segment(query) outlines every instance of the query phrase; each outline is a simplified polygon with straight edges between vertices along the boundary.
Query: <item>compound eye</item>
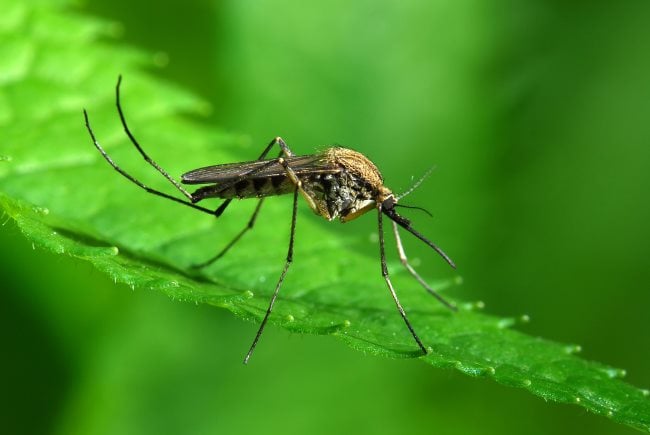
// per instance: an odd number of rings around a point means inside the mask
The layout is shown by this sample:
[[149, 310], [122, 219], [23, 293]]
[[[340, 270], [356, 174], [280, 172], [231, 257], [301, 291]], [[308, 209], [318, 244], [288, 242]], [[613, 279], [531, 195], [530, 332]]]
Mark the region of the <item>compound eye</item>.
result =
[[392, 195], [388, 197], [382, 202], [382, 208], [385, 210], [391, 210], [395, 208], [396, 201], [394, 197]]

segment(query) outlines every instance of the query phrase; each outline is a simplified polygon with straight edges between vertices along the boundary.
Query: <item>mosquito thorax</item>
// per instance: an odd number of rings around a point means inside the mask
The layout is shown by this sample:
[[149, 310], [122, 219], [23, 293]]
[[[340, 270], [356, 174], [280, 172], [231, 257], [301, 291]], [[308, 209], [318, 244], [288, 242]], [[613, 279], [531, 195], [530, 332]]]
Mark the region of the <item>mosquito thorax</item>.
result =
[[355, 175], [365, 182], [373, 191], [373, 199], [375, 202], [382, 203], [389, 197], [393, 198], [393, 203], [397, 202], [391, 190], [384, 186], [382, 175], [374, 163], [361, 153], [350, 149], [339, 147], [335, 147], [327, 150], [326, 154], [330, 160], [339, 164], [347, 172]]
[[328, 220], [339, 219], [344, 222], [354, 219], [372, 209], [376, 208], [377, 201], [381, 201], [389, 191], [383, 185], [383, 179], [378, 169], [367, 157], [356, 151], [340, 147], [331, 147], [321, 154], [328, 167], [339, 167], [340, 171], [333, 173], [316, 173], [303, 179], [303, 188], [314, 202], [314, 211]]
[[362, 154], [353, 150], [341, 147], [331, 147], [325, 153], [325, 159], [331, 164], [340, 166], [346, 171], [358, 177], [377, 190], [383, 186], [383, 177], [372, 161]]

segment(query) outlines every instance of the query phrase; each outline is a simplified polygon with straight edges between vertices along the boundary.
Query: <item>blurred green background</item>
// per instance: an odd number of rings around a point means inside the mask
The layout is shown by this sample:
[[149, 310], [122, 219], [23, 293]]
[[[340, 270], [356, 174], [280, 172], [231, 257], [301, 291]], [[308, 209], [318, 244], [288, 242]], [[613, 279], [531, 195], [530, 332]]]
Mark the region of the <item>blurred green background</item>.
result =
[[[170, 64], [154, 73], [177, 82], [209, 100], [215, 110], [206, 121], [262, 145], [281, 134], [296, 153], [309, 153], [319, 146], [336, 143], [359, 149], [380, 165], [388, 185], [400, 192], [433, 164], [437, 169], [407, 201], [431, 209], [436, 220], [414, 215], [416, 226], [443, 246], [456, 261], [465, 284], [454, 292], [461, 299], [486, 301], [487, 311], [499, 315], [529, 314], [533, 320], [523, 328], [527, 333], [582, 345], [584, 357], [626, 369], [629, 383], [650, 387], [649, 293], [650, 189], [650, 4], [646, 2], [458, 1], [334, 1], [309, 4], [285, 0], [139, 2], [104, 0], [81, 5], [72, 12], [100, 16], [123, 24], [122, 42], [165, 54]], [[524, 392], [410, 361], [366, 357], [327, 337], [298, 336], [270, 328], [263, 339], [265, 348], [247, 368], [240, 363], [257, 326], [236, 320], [227, 311], [175, 302], [163, 296], [118, 286], [86, 264], [34, 250], [10, 222], [0, 232], [2, 282], [0, 328], [3, 344], [0, 420], [4, 433], [102, 434], [275, 432], [296, 433], [368, 432], [372, 433], [527, 434], [568, 433], [613, 434], [634, 432], [579, 408], [546, 403]], [[408, 243], [411, 256], [430, 260], [431, 254], [416, 243]], [[347, 231], [332, 223], [332, 232]]]

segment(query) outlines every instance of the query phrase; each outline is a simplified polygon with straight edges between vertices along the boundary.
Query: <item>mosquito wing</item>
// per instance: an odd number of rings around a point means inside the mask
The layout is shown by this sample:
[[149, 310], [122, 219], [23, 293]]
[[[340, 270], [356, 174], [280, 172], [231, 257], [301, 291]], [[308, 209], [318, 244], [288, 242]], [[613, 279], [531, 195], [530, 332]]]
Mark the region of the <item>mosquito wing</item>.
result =
[[[295, 189], [295, 185], [288, 176], [283, 166], [274, 159], [253, 161], [210, 166], [194, 170], [182, 175], [182, 182], [186, 184], [209, 184], [196, 190], [192, 195], [195, 202], [199, 201], [205, 198], [243, 198], [273, 196], [289, 193]], [[310, 175], [341, 172], [341, 168], [327, 160], [323, 154], [302, 156], [292, 156], [284, 158], [298, 178]]]
[[[190, 171], [182, 175], [182, 182], [185, 184], [219, 184], [228, 183], [236, 180], [268, 178], [280, 176], [286, 176], [286, 172], [283, 166], [277, 162], [277, 158], [276, 159], [262, 160], [208, 166]], [[309, 173], [335, 173], [340, 171], [340, 168], [333, 166], [325, 160], [321, 154], [316, 155], [296, 156], [284, 157], [285, 160], [294, 172], [298, 175]]]

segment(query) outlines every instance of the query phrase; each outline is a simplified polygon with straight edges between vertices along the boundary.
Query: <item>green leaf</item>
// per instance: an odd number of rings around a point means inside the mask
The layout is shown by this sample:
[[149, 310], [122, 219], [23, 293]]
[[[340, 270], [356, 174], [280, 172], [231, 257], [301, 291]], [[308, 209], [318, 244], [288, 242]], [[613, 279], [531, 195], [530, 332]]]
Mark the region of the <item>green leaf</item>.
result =
[[[114, 172], [94, 149], [83, 124], [81, 108], [87, 107], [97, 137], [116, 162], [150, 186], [174, 193], [162, 177], [145, 164], [125, 137], [114, 109], [114, 84], [119, 73], [124, 74], [123, 104], [134, 133], [154, 158], [173, 175], [208, 164], [253, 159], [261, 150], [246, 141], [180, 115], [205, 113], [208, 105], [181, 89], [141, 73], [142, 67], [153, 65], [153, 58], [141, 52], [101, 42], [112, 33], [112, 26], [102, 21], [65, 15], [45, 4], [39, 7], [9, 0], [0, 19], [0, 85], [0, 126], [2, 134], [0, 153], [0, 206], [36, 246], [89, 261], [116, 281], [136, 288], [158, 290], [178, 300], [209, 304], [228, 309], [241, 318], [258, 323], [263, 316], [286, 255], [290, 214], [290, 198], [267, 199], [255, 229], [219, 262], [199, 273], [189, 267], [213, 255], [243, 227], [253, 210], [254, 200], [233, 204], [219, 221], [144, 192]], [[647, 393], [621, 381], [624, 371], [576, 357], [579, 347], [527, 336], [510, 328], [522, 319], [500, 318], [479, 313], [480, 304], [459, 303], [460, 311], [452, 314], [425, 293], [403, 269], [390, 249], [390, 267], [397, 290], [414, 326], [432, 352], [421, 360], [434, 366], [454, 368], [471, 376], [491, 378], [506, 385], [521, 387], [546, 400], [577, 404], [588, 410], [639, 429], [650, 430], [650, 404]], [[294, 261], [269, 322], [293, 332], [334, 335], [356, 349], [376, 355], [412, 358], [419, 354], [381, 279], [377, 250], [376, 221], [372, 214], [348, 224], [352, 232], [339, 232], [300, 205]], [[437, 282], [436, 288], [444, 290], [456, 281]], [[426, 263], [442, 267], [433, 253]]]

